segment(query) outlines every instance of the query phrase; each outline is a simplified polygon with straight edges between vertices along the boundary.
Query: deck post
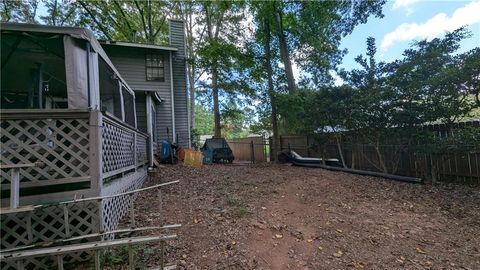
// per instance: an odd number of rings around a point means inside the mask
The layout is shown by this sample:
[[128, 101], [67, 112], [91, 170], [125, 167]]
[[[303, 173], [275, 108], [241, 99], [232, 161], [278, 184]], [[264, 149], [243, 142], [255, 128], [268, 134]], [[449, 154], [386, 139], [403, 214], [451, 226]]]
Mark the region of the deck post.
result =
[[99, 110], [94, 110], [90, 112], [90, 126], [89, 124], [90, 132], [90, 148], [89, 155], [90, 165], [91, 187], [98, 195], [102, 195], [100, 193], [102, 185], [103, 172], [102, 151], [102, 126], [103, 128], [102, 114]]
[[133, 170], [137, 171], [138, 168], [137, 167], [138, 163], [137, 165], [137, 134], [135, 131], [133, 141], [133, 146], [134, 166], [135, 169]]
[[[89, 156], [90, 166], [91, 188], [92, 192], [97, 196], [101, 196], [103, 194], [101, 192], [103, 184], [103, 172], [102, 149], [102, 132], [103, 122], [102, 115], [101, 111], [95, 110], [90, 111], [89, 128], [90, 147]], [[98, 204], [99, 217], [98, 232], [102, 231], [104, 226], [103, 222], [103, 210], [102, 212], [103, 204], [100, 200]]]
[[12, 168], [11, 170], [11, 174], [10, 193], [10, 208], [18, 208], [19, 204], [19, 200], [20, 194], [19, 195], [20, 187], [20, 172], [19, 168]]

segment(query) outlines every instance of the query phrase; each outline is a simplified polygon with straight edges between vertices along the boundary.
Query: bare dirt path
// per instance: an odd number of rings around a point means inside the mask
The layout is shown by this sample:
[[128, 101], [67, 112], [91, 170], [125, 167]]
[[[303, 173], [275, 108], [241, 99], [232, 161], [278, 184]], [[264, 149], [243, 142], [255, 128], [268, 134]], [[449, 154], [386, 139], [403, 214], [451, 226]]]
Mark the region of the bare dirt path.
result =
[[[178, 232], [179, 237], [167, 246], [167, 258], [183, 269], [480, 269], [480, 187], [444, 185], [430, 186], [401, 183], [381, 179], [315, 169], [309, 169], [280, 165], [231, 166], [214, 165], [197, 169], [180, 166], [165, 167], [147, 182], [147, 186], [180, 178], [181, 184], [166, 189], [163, 196], [166, 223], [182, 223], [183, 227]], [[162, 223], [156, 207], [156, 191], [143, 194], [138, 200], [138, 208], [142, 210], [139, 217], [141, 225], [152, 225]], [[153, 245], [142, 250], [144, 265], [158, 265], [158, 246]]]

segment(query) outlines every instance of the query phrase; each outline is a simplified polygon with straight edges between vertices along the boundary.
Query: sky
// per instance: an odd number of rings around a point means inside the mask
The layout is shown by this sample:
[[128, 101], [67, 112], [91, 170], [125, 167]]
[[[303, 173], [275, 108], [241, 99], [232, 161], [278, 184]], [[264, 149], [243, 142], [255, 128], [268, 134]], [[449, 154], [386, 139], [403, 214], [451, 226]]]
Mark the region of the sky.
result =
[[[361, 67], [353, 60], [357, 56], [366, 52], [366, 40], [370, 35], [376, 39], [377, 51], [377, 61], [383, 61], [388, 62], [402, 58], [402, 54], [405, 49], [409, 48], [414, 40], [431, 39], [442, 36], [447, 31], [452, 31], [462, 26], [466, 26], [473, 35], [461, 43], [460, 53], [480, 46], [480, 0], [389, 0], [383, 7], [384, 18], [378, 18], [370, 17], [366, 24], [358, 25], [351, 34], [345, 37], [341, 43], [341, 49], [347, 49], [348, 53], [344, 56], [342, 64], [338, 67], [348, 70]], [[293, 65], [294, 76], [298, 80], [302, 72], [294, 62]], [[337, 85], [342, 83], [341, 79], [332, 71]], [[44, 12], [41, 7], [40, 13]]]
[[420, 40], [425, 39], [430, 40], [436, 37], [441, 37], [447, 31], [452, 31], [466, 24], [473, 35], [462, 42], [459, 52], [463, 52], [480, 46], [480, 0], [389, 0], [383, 8], [384, 17], [380, 19], [371, 17], [366, 24], [360, 25], [356, 27], [352, 34], [344, 38], [341, 44], [341, 49], [348, 49], [348, 54], [344, 57], [343, 62], [340, 67], [348, 70], [361, 67], [354, 60], [355, 57], [366, 52], [366, 39], [369, 35], [376, 39], [378, 60], [387, 62], [402, 58], [403, 51], [408, 48], [414, 40]]

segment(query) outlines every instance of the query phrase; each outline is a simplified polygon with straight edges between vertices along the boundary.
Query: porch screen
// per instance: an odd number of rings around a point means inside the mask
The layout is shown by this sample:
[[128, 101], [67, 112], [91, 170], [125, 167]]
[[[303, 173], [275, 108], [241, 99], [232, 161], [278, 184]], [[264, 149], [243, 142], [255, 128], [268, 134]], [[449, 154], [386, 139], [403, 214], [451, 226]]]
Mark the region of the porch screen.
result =
[[121, 87], [121, 91], [123, 100], [124, 112], [124, 121], [134, 127], [138, 127], [136, 126], [136, 122], [135, 100], [134, 96], [122, 83]]
[[85, 42], [80, 42], [69, 36], [65, 35], [64, 37], [65, 65], [67, 85], [68, 101], [68, 108], [73, 109], [88, 108], [88, 91], [87, 58], [87, 53], [84, 47], [79, 47]]

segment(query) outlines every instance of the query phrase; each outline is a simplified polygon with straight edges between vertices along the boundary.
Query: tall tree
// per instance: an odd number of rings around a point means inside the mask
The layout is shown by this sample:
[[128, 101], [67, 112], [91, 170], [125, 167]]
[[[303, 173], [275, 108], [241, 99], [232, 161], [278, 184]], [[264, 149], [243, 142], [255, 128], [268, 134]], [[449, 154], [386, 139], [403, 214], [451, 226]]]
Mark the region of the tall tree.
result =
[[[273, 79], [272, 57], [271, 46], [271, 36], [270, 23], [268, 18], [264, 18], [263, 27], [264, 34], [265, 40], [264, 39], [265, 61], [265, 66], [267, 74], [268, 88], [268, 95], [270, 99], [271, 109], [271, 123], [273, 139], [272, 141], [273, 145], [273, 149], [277, 152], [281, 151], [279, 144], [280, 137], [279, 139], [278, 121], [277, 110], [275, 100], [275, 93]], [[276, 154], [274, 151], [274, 155]]]
[[210, 83], [213, 100], [214, 124], [215, 128], [214, 137], [221, 137], [220, 103], [219, 98], [221, 89], [225, 89], [232, 86], [232, 80], [236, 76], [231, 73], [231, 69], [237, 64], [236, 62], [241, 55], [239, 45], [243, 35], [240, 23], [244, 17], [243, 10], [243, 3], [232, 1], [211, 1], [206, 2], [202, 2], [200, 17], [200, 23], [206, 24], [205, 37], [202, 41], [198, 51], [199, 57], [199, 63], [209, 76]]
[[121, 1], [117, 0], [97, 1], [89, 1], [79, 0], [75, 2], [83, 16], [77, 23], [77, 25], [90, 27], [101, 37], [111, 40], [120, 40], [151, 43], [166, 43], [168, 40], [168, 18], [172, 17], [177, 9], [178, 2], [174, 1], [160, 1], [148, 0], [144, 1], [134, 0], [129, 0]]
[[291, 59], [286, 34], [284, 28], [284, 12], [282, 6], [278, 7], [278, 5], [274, 0], [272, 3], [272, 14], [275, 19], [276, 32], [279, 42], [280, 53], [283, 63], [287, 80], [288, 92], [291, 94], [295, 92], [296, 88]]
[[352, 32], [355, 26], [361, 23], [365, 23], [370, 15], [382, 17], [382, 7], [386, 1], [382, 0], [369, 1], [360, 0], [356, 1], [273, 1], [274, 8], [271, 15], [276, 19], [275, 27], [278, 38], [290, 94], [295, 91], [293, 73], [291, 69], [293, 60], [301, 67], [304, 72], [308, 72], [312, 76], [306, 76], [302, 79], [310, 80], [310, 84], [319, 85], [327, 83], [331, 81], [330, 71], [339, 64], [344, 53], [339, 46], [342, 38]]
[[[195, 83], [198, 81], [199, 77], [197, 65], [197, 60], [198, 56], [196, 50], [198, 47], [198, 41], [202, 39], [204, 26], [200, 26], [195, 18], [199, 12], [200, 5], [192, 1], [179, 2], [180, 14], [185, 23], [186, 41], [187, 69], [187, 74], [189, 86], [189, 98], [190, 128], [195, 130], [195, 112], [196, 108], [195, 103]], [[200, 30], [197, 34], [194, 30]]]
[[38, 18], [37, 17], [37, 12], [40, 4], [40, 0], [23, 1], [15, 0], [12, 1], [8, 0], [3, 0], [0, 4], [0, 13], [2, 22], [16, 22], [33, 23], [37, 23]]
[[44, 2], [46, 10], [46, 14], [41, 16], [40, 17], [43, 22], [49, 25], [59, 26], [70, 25], [74, 25], [78, 14], [78, 10], [76, 6], [72, 4], [62, 0], [54, 0], [48, 1], [48, 0]]

